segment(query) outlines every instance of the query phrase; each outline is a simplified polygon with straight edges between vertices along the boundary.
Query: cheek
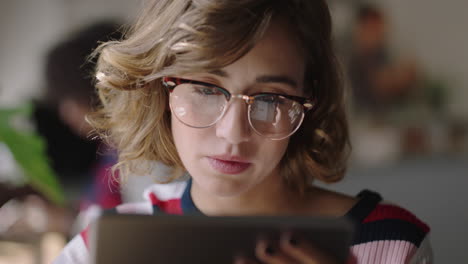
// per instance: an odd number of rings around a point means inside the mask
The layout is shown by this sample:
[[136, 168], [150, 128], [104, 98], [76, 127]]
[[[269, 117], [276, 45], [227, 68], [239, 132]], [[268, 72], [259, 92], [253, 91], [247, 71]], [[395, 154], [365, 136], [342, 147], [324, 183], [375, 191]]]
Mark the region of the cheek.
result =
[[[279, 164], [280, 161], [284, 155], [288, 146], [289, 140], [285, 139], [287, 140], [265, 142], [265, 143], [259, 153], [265, 153], [262, 155], [264, 158], [268, 163], [269, 164]], [[272, 153], [272, 155], [264, 155], [267, 153]]]
[[203, 140], [208, 137], [203, 134], [203, 129], [197, 129], [189, 127], [180, 122], [176, 117], [172, 116], [171, 125], [172, 134], [177, 151], [183, 163], [185, 163], [194, 158], [198, 150], [200, 150], [200, 146], [204, 145]]
[[190, 146], [186, 146], [190, 143], [190, 133], [187, 132], [188, 127], [187, 127], [181, 123], [172, 115], [171, 118], [171, 129], [173, 137], [174, 142], [178, 153], [182, 160], [184, 160], [184, 156], [186, 156], [187, 150]]
[[171, 119], [171, 129], [174, 142], [175, 145], [180, 158], [181, 158], [182, 162], [185, 163], [187, 151], [188, 148], [187, 145], [189, 141], [186, 136], [188, 134], [185, 132], [185, 128], [172, 114]]

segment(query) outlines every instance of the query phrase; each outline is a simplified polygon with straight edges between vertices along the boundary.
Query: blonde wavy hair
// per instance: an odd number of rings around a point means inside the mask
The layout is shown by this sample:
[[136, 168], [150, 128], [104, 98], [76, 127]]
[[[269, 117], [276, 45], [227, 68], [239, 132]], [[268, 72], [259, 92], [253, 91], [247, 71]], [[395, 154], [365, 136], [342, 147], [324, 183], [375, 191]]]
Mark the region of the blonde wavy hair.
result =
[[247, 53], [261, 38], [273, 18], [279, 16], [287, 20], [293, 33], [306, 52], [304, 59], [306, 63], [305, 93], [314, 99], [315, 107], [307, 114], [301, 127], [291, 138], [285, 155], [280, 164], [282, 175], [291, 188], [304, 192], [314, 178], [326, 182], [336, 182], [344, 176], [349, 149], [348, 129], [344, 109], [343, 91], [332, 43], [330, 15], [326, 0], [150, 0], [138, 20], [126, 30], [124, 39], [102, 44], [96, 52], [99, 56], [96, 72], [98, 93], [102, 104], [88, 119], [102, 138], [119, 151], [119, 161], [114, 167], [122, 178], [131, 173], [144, 174], [151, 167], [147, 161], [158, 161], [174, 169], [171, 180], [182, 175], [185, 170], [177, 152], [171, 133], [171, 117], [168, 105], [168, 91], [161, 84], [161, 77], [219, 69], [234, 62]]

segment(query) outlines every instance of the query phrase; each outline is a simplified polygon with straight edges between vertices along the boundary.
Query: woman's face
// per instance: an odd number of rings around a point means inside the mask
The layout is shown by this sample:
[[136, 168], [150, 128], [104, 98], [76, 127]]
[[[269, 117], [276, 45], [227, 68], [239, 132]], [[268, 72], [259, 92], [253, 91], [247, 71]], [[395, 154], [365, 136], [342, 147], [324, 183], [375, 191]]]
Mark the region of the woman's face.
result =
[[[250, 127], [247, 114], [247, 105], [243, 99], [231, 98], [231, 102], [222, 118], [212, 126], [207, 128], [193, 128], [183, 124], [172, 112], [172, 133], [178, 153], [184, 165], [197, 185], [206, 192], [219, 196], [236, 196], [248, 191], [254, 191], [256, 187], [268, 181], [281, 180], [279, 173], [279, 163], [283, 156], [288, 145], [289, 139], [273, 140], [260, 136]], [[225, 88], [232, 94], [241, 94], [248, 95], [260, 92], [272, 92], [291, 95], [302, 96], [305, 66], [303, 56], [285, 23], [273, 22], [269, 28], [263, 38], [252, 50], [239, 60], [217, 71], [208, 73], [194, 73], [176, 77], [210, 83]]]

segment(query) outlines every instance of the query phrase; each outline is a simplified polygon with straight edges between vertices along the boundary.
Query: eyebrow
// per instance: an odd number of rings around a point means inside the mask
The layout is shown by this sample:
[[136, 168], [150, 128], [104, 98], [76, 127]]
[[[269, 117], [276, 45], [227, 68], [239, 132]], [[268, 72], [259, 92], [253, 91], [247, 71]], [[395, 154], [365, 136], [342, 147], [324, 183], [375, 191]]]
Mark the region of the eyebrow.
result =
[[291, 78], [287, 76], [281, 75], [264, 75], [256, 77], [256, 81], [258, 83], [281, 83], [286, 84], [290, 86], [295, 89], [297, 88], [297, 83]]
[[217, 70], [213, 70], [209, 72], [209, 73], [222, 77], [226, 78], [230, 76], [229, 75], [226, 71], [218, 69]]
[[[258, 83], [279, 83], [286, 84], [290, 86], [295, 89], [297, 89], [297, 82], [291, 78], [285, 75], [262, 75], [257, 77], [255, 81]], [[210, 73], [221, 77], [227, 78], [230, 76], [229, 75], [226, 71], [218, 69], [216, 70], [210, 71]]]

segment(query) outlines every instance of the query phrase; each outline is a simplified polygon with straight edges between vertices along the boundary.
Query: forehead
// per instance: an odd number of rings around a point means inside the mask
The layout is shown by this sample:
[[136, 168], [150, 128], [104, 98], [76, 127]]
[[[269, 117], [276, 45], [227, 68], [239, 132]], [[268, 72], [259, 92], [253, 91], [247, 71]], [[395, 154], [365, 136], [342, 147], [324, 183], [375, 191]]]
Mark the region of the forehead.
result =
[[230, 76], [239, 77], [246, 81], [253, 81], [260, 75], [276, 75], [287, 76], [292, 79], [298, 84], [298, 88], [302, 87], [305, 69], [305, 62], [302, 50], [297, 39], [288, 23], [281, 19], [274, 19], [266, 31], [264, 35], [254, 47], [254, 48], [241, 58], [233, 63], [223, 68]]

